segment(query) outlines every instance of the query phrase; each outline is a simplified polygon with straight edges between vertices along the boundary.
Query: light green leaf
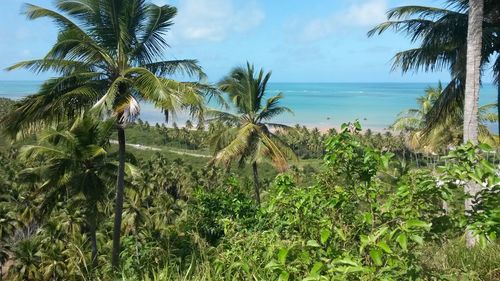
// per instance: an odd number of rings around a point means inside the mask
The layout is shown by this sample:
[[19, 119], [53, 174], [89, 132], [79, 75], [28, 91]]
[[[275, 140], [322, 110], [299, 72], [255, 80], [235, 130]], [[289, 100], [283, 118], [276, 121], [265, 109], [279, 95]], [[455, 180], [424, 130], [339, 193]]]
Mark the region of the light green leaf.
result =
[[385, 241], [381, 241], [377, 243], [377, 246], [381, 249], [387, 253], [392, 253], [392, 251]]
[[331, 231], [327, 229], [322, 229], [320, 233], [321, 238], [320, 239], [321, 243], [324, 244], [325, 244], [331, 235]]
[[313, 240], [308, 240], [306, 244], [307, 246], [312, 247], [321, 247], [321, 246], [317, 241]]
[[278, 260], [280, 264], [285, 264], [286, 260], [289, 250], [288, 248], [281, 248], [279, 251], [278, 256]]
[[421, 228], [430, 229], [431, 225], [431, 223], [427, 223], [423, 221], [415, 219], [411, 219], [406, 222], [406, 226], [409, 228]]
[[417, 235], [412, 235], [411, 234], [410, 239], [414, 241], [420, 245], [424, 244], [423, 243], [423, 238], [421, 236]]
[[311, 276], [318, 276], [319, 273], [323, 266], [323, 263], [321, 262], [316, 262], [311, 270], [309, 274]]
[[401, 235], [400, 233], [396, 239], [397, 243], [398, 242], [402, 249], [406, 251], [407, 249], [407, 237], [405, 233], [401, 233]]
[[282, 271], [280, 275], [278, 280], [281, 281], [285, 281], [289, 280], [289, 273], [286, 271]]
[[383, 255], [381, 250], [377, 249], [373, 249], [369, 251], [370, 256], [375, 264], [375, 265], [380, 266], [382, 265], [382, 255]]
[[334, 229], [339, 237], [344, 241], [346, 241], [346, 237], [344, 231], [340, 228], [335, 227]]

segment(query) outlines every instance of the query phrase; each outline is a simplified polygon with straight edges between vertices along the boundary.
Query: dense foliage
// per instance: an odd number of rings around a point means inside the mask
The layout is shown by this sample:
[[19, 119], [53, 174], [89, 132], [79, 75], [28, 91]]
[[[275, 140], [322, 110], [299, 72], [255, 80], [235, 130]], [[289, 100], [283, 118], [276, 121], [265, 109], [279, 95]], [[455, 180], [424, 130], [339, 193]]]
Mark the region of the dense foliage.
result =
[[[323, 168], [315, 176], [314, 185], [302, 186], [300, 175], [280, 174], [263, 192], [261, 209], [253, 203], [251, 181], [216, 167], [194, 169], [180, 160], [169, 161], [159, 153], [149, 160], [139, 160], [129, 154], [130, 171], [125, 197], [121, 273], [126, 280], [154, 278], [161, 280], [189, 279], [194, 280], [403, 280], [427, 279], [494, 280], [498, 278], [499, 250], [497, 239], [500, 230], [499, 201], [500, 176], [498, 164], [489, 162], [479, 148], [468, 145], [453, 151], [442, 167], [435, 171], [428, 169], [401, 169], [399, 161], [392, 153], [365, 146], [358, 123], [343, 127], [341, 132], [329, 137], [326, 144]], [[96, 262], [92, 263], [92, 247], [87, 218], [87, 200], [77, 194], [62, 192], [49, 217], [41, 211], [48, 194], [39, 191], [46, 181], [29, 167], [39, 165], [39, 160], [17, 162], [17, 150], [2, 154], [1, 200], [2, 220], [1, 236], [2, 262], [9, 260], [7, 277], [13, 280], [61, 280], [108, 279], [112, 272], [108, 261], [111, 248], [113, 192], [106, 188], [97, 206], [99, 222], [96, 232], [98, 251]], [[468, 180], [474, 180], [486, 187], [475, 210], [466, 217], [463, 213], [463, 193], [459, 185]], [[467, 226], [481, 237], [482, 245], [470, 254], [483, 256], [480, 263], [464, 254], [460, 240]], [[428, 256], [429, 250], [442, 253], [433, 259]], [[495, 252], [482, 251], [481, 246]]]

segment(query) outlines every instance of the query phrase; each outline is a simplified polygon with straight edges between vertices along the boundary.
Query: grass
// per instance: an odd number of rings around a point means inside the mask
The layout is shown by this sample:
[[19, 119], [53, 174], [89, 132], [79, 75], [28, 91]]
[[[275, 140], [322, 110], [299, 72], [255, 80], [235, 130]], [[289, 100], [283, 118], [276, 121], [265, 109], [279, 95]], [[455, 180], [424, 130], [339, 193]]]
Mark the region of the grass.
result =
[[466, 247], [463, 238], [449, 241], [442, 245], [435, 245], [427, 247], [425, 250], [422, 261], [425, 268], [442, 273], [450, 278], [450, 280], [465, 281], [496, 281], [500, 280], [500, 245], [498, 242], [489, 244], [484, 248], [477, 246], [470, 249]]

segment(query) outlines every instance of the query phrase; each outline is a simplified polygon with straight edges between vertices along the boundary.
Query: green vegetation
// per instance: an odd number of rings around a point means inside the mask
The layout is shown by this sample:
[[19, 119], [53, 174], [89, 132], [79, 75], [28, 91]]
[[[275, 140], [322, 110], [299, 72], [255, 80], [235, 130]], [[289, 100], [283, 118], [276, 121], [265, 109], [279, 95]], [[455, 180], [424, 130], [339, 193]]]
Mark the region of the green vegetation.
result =
[[[44, 59], [18, 63], [12, 69], [23, 67], [36, 71], [57, 71], [61, 76], [44, 82], [39, 92], [16, 103], [0, 99], [0, 128], [12, 139], [0, 134], [0, 277], [9, 280], [415, 280], [498, 280], [500, 276], [500, 163], [498, 147], [470, 142], [458, 146], [464, 114], [462, 103], [465, 87], [465, 34], [467, 30], [467, 1], [449, 1], [456, 11], [413, 6], [393, 9], [389, 14], [390, 21], [373, 30], [380, 33], [390, 27], [411, 33], [416, 40], [422, 36], [422, 47], [396, 55], [396, 65], [408, 69], [451, 67], [453, 80], [446, 88], [429, 89], [420, 102], [421, 106], [395, 122], [402, 134], [363, 132], [358, 121], [323, 134], [316, 129], [272, 123], [272, 118], [290, 110], [280, 105], [282, 94], [266, 98], [266, 86], [271, 73], [256, 72], [251, 64], [233, 69], [215, 88], [196, 82], [178, 82], [165, 77], [179, 71], [202, 78], [203, 73], [195, 60], [163, 61], [162, 51], [167, 45], [162, 36], [172, 24], [176, 9], [167, 5], [159, 7], [141, 0], [57, 0], [56, 5], [62, 14], [29, 4], [24, 10], [30, 19], [48, 17], [56, 22], [61, 30], [56, 44]], [[187, 108], [198, 123], [187, 122], [185, 128], [150, 125], [137, 119], [140, 99], [149, 101], [169, 115]], [[499, 6], [496, 1], [485, 1], [485, 41], [489, 43], [500, 25], [491, 9]], [[224, 92], [232, 109], [225, 112], [206, 109], [204, 96], [215, 95], [225, 105]], [[500, 48], [494, 43], [483, 46], [485, 60]], [[429, 155], [422, 145], [427, 138], [437, 153]], [[426, 19], [409, 20], [404, 17], [416, 15]], [[419, 146], [409, 145], [416, 135]], [[130, 142], [126, 151], [125, 134]], [[488, 113], [484, 119], [494, 121]]]
[[[448, 145], [457, 146], [462, 142], [462, 128], [458, 125], [463, 122], [452, 123], [447, 126], [434, 127], [430, 132], [425, 130], [433, 125], [428, 124], [429, 120], [426, 116], [436, 103], [443, 91], [442, 85], [440, 82], [437, 88], [430, 87], [426, 89], [425, 95], [417, 99], [420, 108], [416, 109], [411, 109], [401, 112], [391, 127], [396, 130], [404, 133], [408, 146], [414, 149], [430, 153], [435, 152], [444, 152], [439, 150], [446, 150]], [[499, 115], [491, 111], [497, 109], [497, 104], [488, 104], [479, 107], [478, 111], [479, 125], [479, 138], [481, 142], [496, 145], [499, 141], [498, 136], [493, 135], [487, 128], [488, 123], [497, 123], [499, 120]]]
[[[431, 168], [403, 169], [397, 156], [363, 144], [366, 136], [359, 134], [359, 124], [353, 124], [327, 139], [323, 167], [313, 174], [297, 171], [279, 175], [272, 183], [263, 185], [262, 204], [260, 208], [253, 202], [252, 181], [248, 178], [214, 166], [195, 168], [183, 160], [169, 161], [162, 152], [151, 152], [154, 156], [142, 157], [142, 150], [136, 150], [127, 158], [130, 163], [124, 207], [122, 259], [120, 276], [126, 280], [146, 279], [165, 280], [248, 280], [303, 279], [365, 280], [427, 278], [461, 278], [465, 280], [495, 280], [498, 276], [498, 247], [496, 237], [500, 230], [500, 218], [497, 207], [499, 182], [498, 167], [486, 160], [487, 154], [479, 153], [471, 146], [465, 146], [448, 155], [446, 164], [436, 171]], [[86, 122], [78, 121], [69, 129], [50, 130], [39, 138], [42, 143], [49, 141], [50, 146], [40, 146], [42, 154], [17, 162], [15, 154], [1, 156], [2, 163], [13, 163], [2, 174], [2, 215], [8, 224], [2, 224], [3, 255], [14, 262], [9, 267], [9, 278], [16, 280], [62, 279], [66, 280], [107, 279], [112, 275], [108, 257], [111, 247], [114, 193], [108, 184], [102, 188], [96, 204], [99, 224], [96, 230], [97, 257], [92, 265], [93, 244], [88, 219], [86, 189], [76, 189], [82, 179], [80, 164], [98, 166], [103, 156], [112, 162], [116, 155], [90, 143], [100, 143], [100, 134], [92, 133], [83, 146], [69, 145], [68, 139], [80, 139], [90, 131], [107, 132]], [[474, 180], [489, 187], [481, 194], [482, 202], [468, 217], [463, 214], [463, 193], [459, 187], [468, 180]], [[483, 243], [469, 253], [461, 241], [467, 225], [479, 235]], [[50, 187], [47, 178], [62, 184], [55, 201], [48, 201], [44, 186]], [[70, 158], [69, 163], [76, 163], [52, 170], [70, 180], [58, 180], [45, 171], [67, 158], [55, 157], [60, 154]], [[112, 170], [99, 168], [94, 170], [105, 183]], [[28, 146], [22, 150], [26, 156], [35, 148]], [[48, 204], [52, 207], [50, 216], [42, 208]], [[316, 179], [310, 184], [306, 179], [312, 176]], [[85, 155], [97, 156], [83, 161]], [[436, 251], [437, 255], [428, 256], [429, 251]]]

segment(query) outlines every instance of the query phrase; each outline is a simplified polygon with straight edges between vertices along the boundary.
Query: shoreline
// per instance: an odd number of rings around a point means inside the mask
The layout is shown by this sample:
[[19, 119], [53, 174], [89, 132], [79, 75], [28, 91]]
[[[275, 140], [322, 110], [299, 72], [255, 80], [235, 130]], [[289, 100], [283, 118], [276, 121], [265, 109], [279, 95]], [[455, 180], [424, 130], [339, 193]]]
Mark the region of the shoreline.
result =
[[[331, 129], [335, 129], [338, 133], [341, 129], [341, 125], [335, 126], [315, 125], [304, 123], [293, 123], [295, 124], [287, 123], [281, 123], [288, 126], [294, 128], [298, 125], [301, 127], [304, 127], [310, 130], [318, 129], [319, 133], [326, 134]], [[363, 133], [370, 129], [374, 133], [380, 133], [382, 134], [388, 132], [393, 132], [395, 131], [387, 128], [373, 127], [365, 127], [361, 122], [362, 128], [361, 132]], [[164, 122], [160, 122], [162, 123], [156, 122], [152, 123], [147, 120], [141, 119], [142, 122], [148, 122], [149, 126], [153, 127], [157, 124], [161, 126], [163, 123], [168, 128], [173, 128], [173, 125], [175, 122], [178, 128], [185, 128], [185, 124], [180, 124], [174, 121], [167, 124]], [[191, 130], [196, 130], [196, 126], [194, 126]], [[133, 123], [137, 125], [137, 120]], [[275, 131], [275, 129], [272, 130]], [[192, 122], [195, 123], [197, 122]]]

